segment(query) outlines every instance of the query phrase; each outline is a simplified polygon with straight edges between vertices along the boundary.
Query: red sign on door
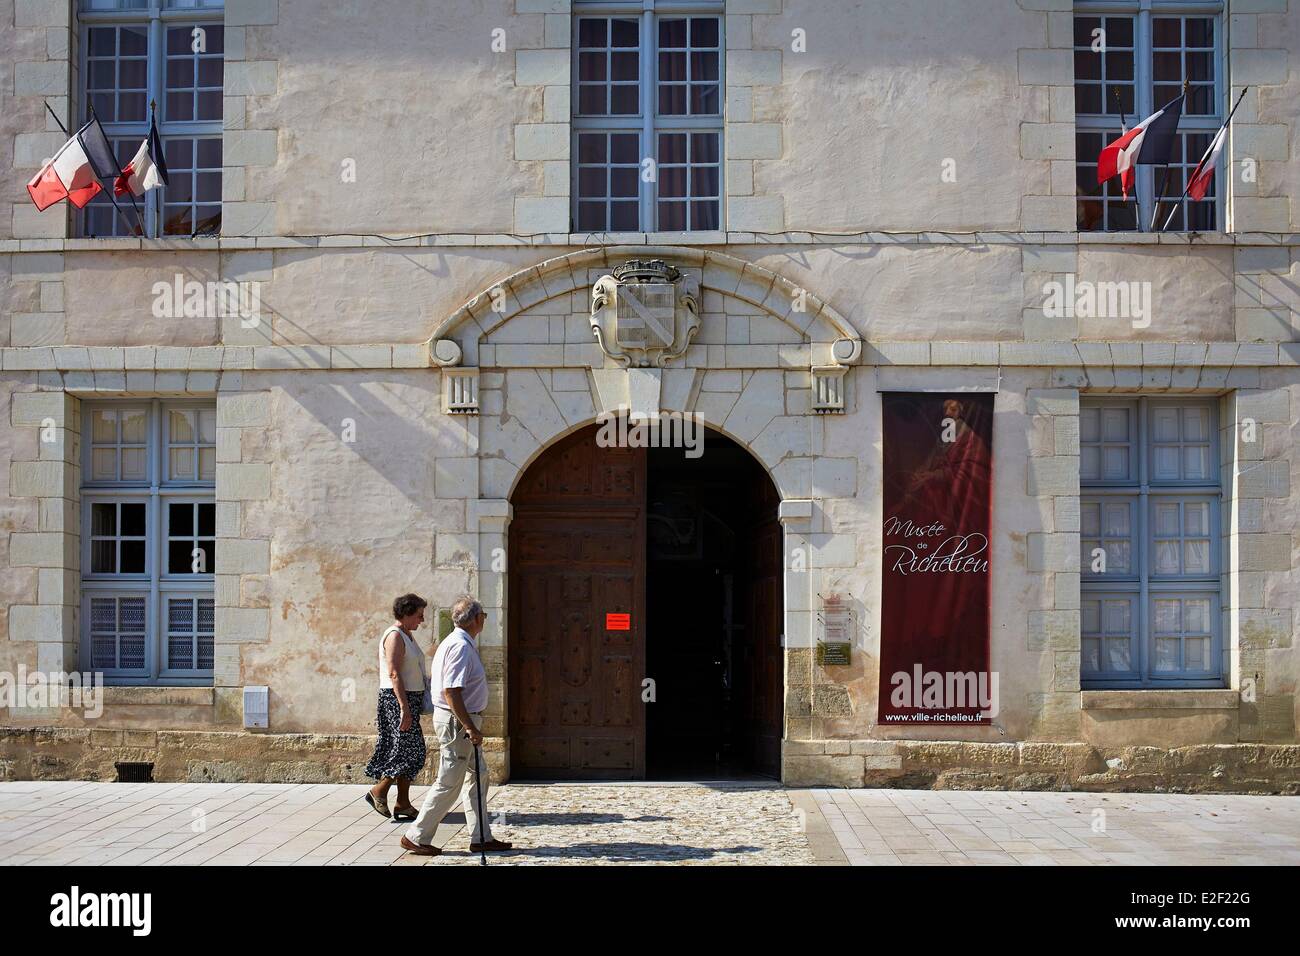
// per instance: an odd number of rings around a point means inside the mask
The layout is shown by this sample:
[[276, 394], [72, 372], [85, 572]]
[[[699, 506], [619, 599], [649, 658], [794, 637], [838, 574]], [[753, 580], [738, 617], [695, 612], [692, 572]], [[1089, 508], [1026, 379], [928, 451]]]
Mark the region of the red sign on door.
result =
[[630, 613], [606, 613], [606, 627], [607, 631], [630, 631]]

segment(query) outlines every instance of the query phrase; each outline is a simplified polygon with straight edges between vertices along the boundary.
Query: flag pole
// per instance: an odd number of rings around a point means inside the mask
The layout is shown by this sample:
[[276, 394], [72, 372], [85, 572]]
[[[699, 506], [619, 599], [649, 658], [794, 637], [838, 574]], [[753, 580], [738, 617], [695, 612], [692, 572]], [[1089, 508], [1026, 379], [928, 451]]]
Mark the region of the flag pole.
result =
[[[1135, 224], [1138, 231], [1142, 231], [1141, 226], [1141, 220], [1140, 205], [1138, 195], [1138, 189], [1137, 176], [1135, 175], [1133, 179], [1133, 200], [1135, 208]], [[1126, 113], [1123, 108], [1119, 89], [1116, 85], [1113, 89], [1114, 98], [1121, 116], [1121, 135], [1127, 132], [1127, 126]]]
[[66, 136], [70, 138], [68, 131], [57, 115], [49, 105], [47, 100], [44, 103], [45, 107], [58, 126], [61, 132]]
[[[1162, 227], [1162, 231], [1168, 227], [1179, 206], [1187, 196], [1192, 182], [1213, 149], [1213, 138], [1210, 145], [1195, 169], [1188, 175], [1183, 192]], [[1222, 125], [1221, 130], [1227, 128], [1250, 86], [1246, 85], [1242, 90], [1236, 102]]]
[[[1164, 171], [1160, 191], [1153, 208], [1153, 213], [1148, 231], [1155, 231], [1158, 216], [1160, 208], [1164, 201], [1169, 174], [1169, 164], [1167, 161], [1164, 165]], [[1186, 106], [1186, 99], [1189, 89], [1189, 81], [1185, 76], [1182, 86], [1182, 91], [1184, 106]]]
[[[122, 217], [130, 229], [131, 227], [130, 220], [117, 200], [113, 186], [111, 185], [103, 191], [107, 194], [114, 207]], [[111, 142], [108, 143], [110, 156], [113, 160], [120, 177], [122, 171], [118, 162]], [[146, 230], [138, 207], [134, 207], [140, 227], [143, 238], [147, 230]], [[89, 105], [90, 120], [98, 122], [93, 105]], [[96, 168], [95, 173], [98, 178], [99, 172]], [[135, 206], [133, 195], [131, 203]], [[99, 125], [102, 131], [102, 124]]]

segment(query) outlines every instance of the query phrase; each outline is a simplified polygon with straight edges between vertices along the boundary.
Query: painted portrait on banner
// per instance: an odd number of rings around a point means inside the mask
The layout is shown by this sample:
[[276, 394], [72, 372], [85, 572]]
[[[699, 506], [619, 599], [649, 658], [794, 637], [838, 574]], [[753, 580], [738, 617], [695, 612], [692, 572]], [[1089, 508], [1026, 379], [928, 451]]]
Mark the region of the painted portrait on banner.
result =
[[976, 393], [884, 393], [883, 404], [883, 545], [879, 722], [948, 725], [988, 723], [997, 713], [997, 675], [990, 672], [990, 559], [993, 395]]

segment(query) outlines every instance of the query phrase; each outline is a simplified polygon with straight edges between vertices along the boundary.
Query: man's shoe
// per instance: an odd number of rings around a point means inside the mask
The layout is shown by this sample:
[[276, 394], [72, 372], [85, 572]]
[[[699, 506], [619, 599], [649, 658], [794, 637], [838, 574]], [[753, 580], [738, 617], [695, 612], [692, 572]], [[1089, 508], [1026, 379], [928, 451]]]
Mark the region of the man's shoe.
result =
[[419, 845], [402, 836], [400, 840], [401, 847], [407, 851], [415, 855], [426, 856], [436, 856], [441, 854], [441, 850], [435, 846], [429, 845]]
[[474, 843], [469, 844], [471, 852], [480, 852], [503, 851], [512, 849], [512, 843], [493, 839], [484, 844]]

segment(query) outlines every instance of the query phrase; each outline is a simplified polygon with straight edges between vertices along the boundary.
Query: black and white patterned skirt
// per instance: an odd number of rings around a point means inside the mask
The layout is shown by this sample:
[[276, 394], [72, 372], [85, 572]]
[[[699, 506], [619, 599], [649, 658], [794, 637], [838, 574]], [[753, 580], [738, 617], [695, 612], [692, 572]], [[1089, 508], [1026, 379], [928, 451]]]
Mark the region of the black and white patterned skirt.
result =
[[404, 732], [399, 731], [401, 712], [395, 692], [392, 688], [382, 688], [379, 693], [377, 711], [378, 738], [374, 753], [365, 770], [366, 775], [374, 779], [403, 777], [414, 778], [424, 767], [426, 760], [426, 747], [420, 724], [423, 698], [423, 692], [407, 692], [406, 697], [413, 717], [411, 729]]

